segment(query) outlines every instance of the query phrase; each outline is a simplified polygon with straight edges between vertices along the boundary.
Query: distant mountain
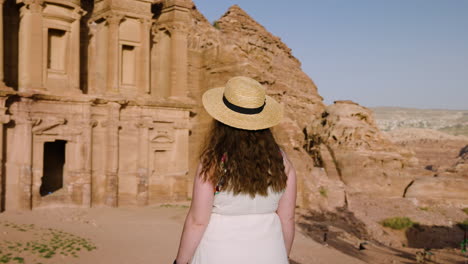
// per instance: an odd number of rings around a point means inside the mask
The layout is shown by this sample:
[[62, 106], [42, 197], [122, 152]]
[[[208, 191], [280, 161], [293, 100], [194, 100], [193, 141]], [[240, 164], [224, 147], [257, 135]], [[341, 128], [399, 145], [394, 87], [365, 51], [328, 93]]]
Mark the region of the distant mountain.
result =
[[463, 135], [468, 136], [468, 110], [454, 110], [432, 109], [400, 108], [398, 107], [375, 107], [370, 109], [374, 112], [374, 117], [379, 128], [383, 131], [390, 131], [399, 128], [423, 128], [432, 129], [448, 133], [454, 135]]

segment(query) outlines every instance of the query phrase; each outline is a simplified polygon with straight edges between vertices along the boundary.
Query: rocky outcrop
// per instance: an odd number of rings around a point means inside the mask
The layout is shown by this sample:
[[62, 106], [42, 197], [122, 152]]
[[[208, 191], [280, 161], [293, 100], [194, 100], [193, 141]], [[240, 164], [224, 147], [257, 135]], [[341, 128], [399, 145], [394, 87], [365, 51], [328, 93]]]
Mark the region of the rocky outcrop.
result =
[[459, 175], [466, 178], [468, 181], [468, 145], [466, 145], [460, 150], [458, 159], [454, 165], [452, 170]]
[[228, 10], [225, 15], [215, 22], [215, 27], [211, 26], [195, 9], [193, 15], [197, 26], [192, 33], [191, 39], [199, 43], [198, 47], [194, 46], [195, 50], [203, 53], [203, 60], [201, 69], [202, 81], [200, 88], [202, 92], [210, 88], [224, 85], [225, 81], [235, 75], [246, 75], [254, 78], [266, 86], [268, 94], [284, 104], [286, 116], [292, 119], [302, 129], [309, 123], [311, 118], [317, 116], [322, 112], [324, 105], [315, 85], [311, 79], [302, 71], [300, 62], [291, 54], [291, 50], [278, 38], [274, 36], [242, 10], [239, 6], [235, 5]]
[[[221, 86], [231, 77], [237, 75], [245, 75], [260, 81], [267, 89], [267, 93], [285, 106], [285, 118], [274, 130], [277, 139], [289, 155], [298, 173], [299, 204], [308, 208], [324, 210], [345, 206], [347, 202], [347, 193], [364, 192], [362, 193], [402, 197], [406, 188], [417, 176], [430, 175], [430, 171], [424, 171], [411, 151], [390, 141], [387, 136], [381, 133], [373, 119], [371, 111], [350, 101], [339, 101], [332, 105], [325, 107], [314, 83], [301, 69], [300, 62], [292, 55], [291, 51], [278, 37], [274, 36], [239, 7], [234, 5], [223, 16], [212, 25], [193, 7], [191, 12], [192, 24], [189, 30], [189, 82], [192, 96], [199, 104], [192, 114], [191, 145], [192, 153], [196, 153], [211, 120], [201, 106], [201, 95], [208, 89]], [[192, 155], [191, 168], [195, 169], [196, 155]]]
[[409, 187], [405, 193], [405, 197], [410, 198], [417, 198], [427, 203], [429, 202], [438, 203], [442, 202], [448, 204], [460, 207], [468, 207], [468, 179], [464, 177], [446, 176], [444, 177], [428, 177], [416, 179]]
[[384, 136], [377, 127], [370, 110], [350, 101], [338, 101], [331, 105], [327, 106], [320, 119], [314, 121], [307, 130], [310, 137], [316, 137], [320, 139], [319, 143], [324, 144], [331, 154], [340, 178], [348, 187], [348, 191], [370, 193], [393, 196], [402, 196], [406, 187], [415, 177], [417, 161], [413, 153], [395, 145]]
[[[194, 113], [191, 146], [195, 153], [198, 148], [198, 143], [212, 120], [201, 107], [201, 96], [203, 92], [210, 88], [222, 86], [230, 78], [237, 75], [249, 76], [257, 80], [267, 88], [267, 93], [281, 103], [285, 109], [285, 118], [274, 130], [276, 138], [289, 155], [298, 172], [299, 204], [304, 204], [309, 188], [315, 188], [314, 192], [319, 193], [314, 181], [305, 187], [304, 181], [311, 179], [312, 171], [314, 164], [313, 160], [303, 148], [305, 138], [303, 131], [310, 121], [318, 117], [325, 107], [314, 83], [301, 69], [300, 62], [292, 55], [291, 51], [278, 37], [274, 36], [252, 18], [238, 6], [234, 5], [212, 26], [194, 7], [192, 11], [193, 24], [189, 36], [189, 45], [192, 56], [189, 67], [193, 69], [190, 77], [193, 97], [198, 101], [200, 106]], [[195, 168], [196, 156], [192, 161], [192, 168]]]
[[393, 142], [401, 147], [413, 150], [420, 163], [418, 168], [425, 169], [425, 177], [417, 177], [406, 190], [405, 197], [410, 198], [416, 198], [422, 202], [429, 204], [434, 203], [443, 203], [462, 207], [468, 205], [468, 164], [468, 148], [466, 144], [468, 143], [468, 138], [463, 136], [455, 136], [431, 129], [411, 128], [398, 129], [385, 133]]
[[390, 140], [401, 147], [413, 150], [419, 161], [420, 168], [428, 170], [433, 175], [438, 175], [445, 174], [453, 170], [455, 163], [460, 162], [459, 157], [460, 151], [464, 146], [468, 144], [468, 137], [451, 135], [438, 131], [430, 129], [412, 128], [403, 128], [384, 133], [390, 138]]

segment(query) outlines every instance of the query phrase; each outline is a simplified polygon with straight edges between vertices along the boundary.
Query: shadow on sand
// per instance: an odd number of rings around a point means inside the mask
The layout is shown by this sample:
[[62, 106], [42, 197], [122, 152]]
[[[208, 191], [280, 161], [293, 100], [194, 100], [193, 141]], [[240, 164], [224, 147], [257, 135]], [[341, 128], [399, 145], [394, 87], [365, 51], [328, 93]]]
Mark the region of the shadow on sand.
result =
[[[445, 226], [433, 226], [417, 225], [406, 230], [405, 233], [407, 246], [411, 250], [402, 250], [384, 245], [372, 238], [368, 232], [365, 224], [352, 213], [345, 208], [337, 208], [337, 212], [323, 212], [309, 211], [300, 215], [298, 222], [299, 227], [304, 234], [317, 242], [333, 248], [345, 254], [363, 261], [367, 263], [374, 263], [376, 254], [396, 257], [400, 259], [400, 263], [409, 264], [416, 263], [416, 250], [422, 252], [426, 250], [451, 249], [460, 249], [460, 243], [466, 238], [465, 225]], [[462, 256], [456, 252], [440, 254], [437, 252], [435, 257], [440, 261], [428, 261], [424, 263], [448, 263], [467, 264], [464, 262], [457, 263]], [[370, 248], [369, 244], [373, 244]]]
[[[365, 250], [360, 249], [360, 243], [366, 241], [370, 241], [379, 246], [373, 251], [381, 251], [385, 254], [390, 254], [408, 260], [408, 263], [415, 263], [416, 260], [414, 255], [410, 253], [382, 245], [372, 239], [367, 231], [365, 224], [352, 213], [345, 208], [337, 208], [336, 212], [323, 212], [310, 211], [301, 215], [298, 224], [304, 234], [319, 243], [327, 245], [345, 254], [368, 263], [373, 260], [365, 253]], [[364, 243], [362, 247], [366, 247]]]
[[408, 246], [412, 248], [428, 248], [432, 249], [453, 248], [458, 248], [466, 235], [464, 231], [461, 227], [457, 225], [449, 227], [450, 226], [436, 226], [416, 225], [408, 229], [407, 229], [405, 233], [408, 241]]
[[353, 213], [348, 211], [344, 208], [340, 208], [335, 212], [322, 212], [310, 211], [302, 215], [301, 216], [298, 225], [301, 229], [303, 233], [315, 241], [333, 248], [343, 253], [362, 260], [366, 260], [366, 256], [363, 252], [359, 250], [359, 245], [354, 245], [348, 241], [342, 240], [342, 234], [348, 233], [356, 238], [356, 244], [360, 240], [368, 240], [369, 236], [363, 223], [355, 217]]

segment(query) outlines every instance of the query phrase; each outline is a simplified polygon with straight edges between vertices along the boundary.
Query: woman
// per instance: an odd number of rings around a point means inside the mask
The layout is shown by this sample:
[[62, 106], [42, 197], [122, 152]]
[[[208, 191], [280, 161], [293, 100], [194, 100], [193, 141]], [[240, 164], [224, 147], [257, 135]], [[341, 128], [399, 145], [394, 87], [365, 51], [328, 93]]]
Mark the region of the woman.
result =
[[296, 195], [296, 177], [294, 168], [275, 141], [269, 128], [279, 123], [282, 117], [282, 107], [273, 99], [265, 94], [265, 90], [260, 83], [248, 77], [234, 77], [228, 81], [224, 87], [208, 90], [203, 96], [203, 104], [208, 113], [215, 119], [211, 133], [202, 153], [200, 162], [194, 182], [192, 204], [186, 219], [175, 264], [183, 264], [218, 264], [287, 264], [294, 236], [294, 215]]

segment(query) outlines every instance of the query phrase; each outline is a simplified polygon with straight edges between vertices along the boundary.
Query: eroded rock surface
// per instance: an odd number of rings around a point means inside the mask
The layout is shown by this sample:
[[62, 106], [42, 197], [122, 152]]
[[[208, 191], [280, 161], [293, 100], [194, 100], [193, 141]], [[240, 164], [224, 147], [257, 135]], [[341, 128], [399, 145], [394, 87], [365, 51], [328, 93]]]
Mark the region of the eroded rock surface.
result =
[[440, 177], [427, 177], [416, 179], [407, 190], [404, 197], [413, 198], [417, 198], [426, 202], [431, 201], [438, 203], [442, 202], [450, 204], [460, 207], [468, 207], [468, 181], [466, 177], [446, 176]]
[[413, 150], [420, 163], [418, 168], [425, 169], [425, 173], [416, 178], [414, 182], [409, 186], [404, 197], [417, 198], [426, 203], [431, 202], [446, 203], [458, 206], [464, 206], [468, 205], [468, 161], [467, 148], [468, 138], [464, 136], [455, 136], [431, 129], [408, 128], [404, 129], [397, 129], [386, 133], [394, 143], [404, 148]]
[[417, 161], [412, 152], [395, 145], [382, 134], [376, 125], [370, 110], [350, 101], [338, 101], [331, 105], [327, 106], [320, 119], [314, 120], [308, 130], [310, 137], [318, 137], [330, 152], [341, 180], [349, 187], [349, 191], [370, 193], [393, 196], [402, 196], [406, 187], [415, 177]]
[[[306, 195], [304, 188], [303, 181], [309, 179], [314, 165], [313, 160], [303, 148], [304, 140], [303, 129], [324, 110], [324, 105], [315, 85], [311, 79], [301, 70], [300, 62], [291, 54], [291, 50], [277, 37], [270, 33], [238, 6], [234, 5], [212, 26], [196, 9], [192, 9], [193, 25], [189, 38], [189, 44], [191, 55], [190, 67], [195, 71], [191, 73], [194, 96], [199, 106], [193, 119], [193, 132], [192, 149], [198, 149], [201, 138], [212, 120], [201, 107], [201, 95], [208, 89], [221, 86], [232, 76], [243, 75], [256, 79], [266, 87], [268, 95], [272, 96], [284, 106], [285, 112], [285, 118], [274, 132], [278, 140], [290, 157], [298, 172], [300, 196], [298, 203], [302, 204], [302, 194]], [[192, 169], [197, 160], [192, 158]], [[318, 188], [314, 183], [310, 184]]]
[[413, 150], [419, 161], [420, 168], [422, 168], [433, 172], [433, 174], [441, 174], [453, 167], [461, 154], [461, 149], [468, 144], [468, 137], [462, 136], [455, 136], [431, 129], [411, 128], [407, 128], [403, 129], [398, 129], [385, 133], [389, 136], [390, 140], [401, 147]]

